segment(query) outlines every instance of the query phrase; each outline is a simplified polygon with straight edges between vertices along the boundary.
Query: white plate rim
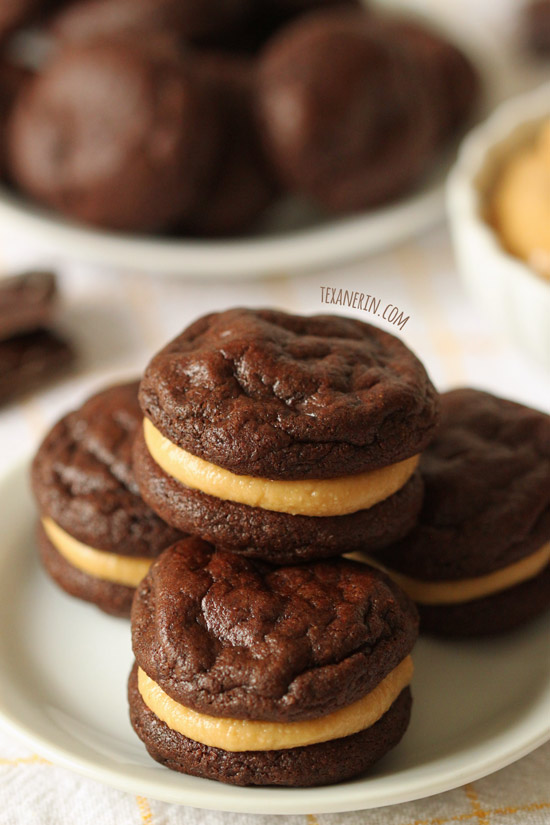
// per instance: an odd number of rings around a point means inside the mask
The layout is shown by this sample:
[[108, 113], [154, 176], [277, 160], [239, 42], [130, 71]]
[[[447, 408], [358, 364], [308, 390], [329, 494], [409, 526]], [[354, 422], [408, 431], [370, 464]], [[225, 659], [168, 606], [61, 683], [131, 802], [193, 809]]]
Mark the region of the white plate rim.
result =
[[[503, 748], [502, 736], [496, 737], [499, 747], [489, 758], [475, 760], [467, 759], [466, 763], [442, 772], [421, 784], [412, 779], [402, 781], [399, 790], [392, 787], [390, 796], [382, 791], [368, 795], [368, 778], [364, 784], [345, 785], [345, 800], [338, 795], [338, 785], [309, 789], [275, 789], [281, 792], [281, 803], [276, 811], [271, 809], [270, 813], [280, 815], [293, 815], [357, 811], [416, 800], [452, 789], [485, 776], [510, 764], [526, 755], [550, 739], [550, 729], [531, 729], [533, 723], [528, 720], [518, 726], [524, 736], [504, 737], [508, 745]], [[262, 792], [267, 790], [271, 794], [274, 789], [253, 788], [240, 788], [216, 782], [216, 794], [209, 789], [177, 791], [154, 779], [144, 781], [142, 777], [132, 774], [131, 766], [115, 769], [99, 764], [92, 759], [72, 754], [69, 748], [58, 746], [52, 739], [37, 733], [0, 701], [0, 724], [53, 762], [84, 776], [126, 792], [162, 801], [191, 807], [239, 813], [260, 814], [266, 811]], [[18, 462], [0, 477], [0, 498], [5, 502], [10, 490], [17, 490], [27, 476], [30, 460]], [[550, 719], [550, 690], [544, 701], [544, 707]], [[2, 689], [3, 677], [0, 668], [0, 693], [5, 693]], [[474, 753], [481, 745], [474, 746]]]

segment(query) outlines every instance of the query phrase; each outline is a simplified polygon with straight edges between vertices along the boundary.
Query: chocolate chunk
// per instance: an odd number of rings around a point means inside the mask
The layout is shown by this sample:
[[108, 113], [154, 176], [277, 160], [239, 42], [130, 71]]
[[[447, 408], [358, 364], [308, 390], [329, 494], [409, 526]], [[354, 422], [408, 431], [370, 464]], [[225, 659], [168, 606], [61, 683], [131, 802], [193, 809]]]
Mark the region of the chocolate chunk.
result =
[[38, 389], [50, 383], [65, 373], [74, 360], [74, 352], [70, 345], [56, 334], [46, 329], [39, 329], [0, 341], [0, 404], [5, 404], [24, 394]]
[[34, 271], [11, 277], [0, 279], [0, 340], [46, 325], [51, 319], [57, 296], [57, 289], [55, 275], [49, 272]]

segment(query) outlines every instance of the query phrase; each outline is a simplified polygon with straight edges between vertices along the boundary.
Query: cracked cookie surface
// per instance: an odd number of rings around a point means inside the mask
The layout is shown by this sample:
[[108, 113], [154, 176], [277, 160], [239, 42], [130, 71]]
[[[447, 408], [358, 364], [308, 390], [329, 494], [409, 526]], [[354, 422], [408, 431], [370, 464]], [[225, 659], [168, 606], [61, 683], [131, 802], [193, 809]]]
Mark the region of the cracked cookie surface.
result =
[[52, 429], [41, 444], [32, 466], [32, 486], [42, 514], [47, 515], [70, 535], [89, 546], [123, 555], [154, 558], [166, 547], [181, 537], [181, 533], [164, 523], [141, 499], [132, 469], [132, 443], [142, 418], [137, 398], [138, 381], [111, 387], [91, 397], [81, 407], [62, 418]]
[[417, 635], [417, 614], [410, 600], [384, 575], [364, 565], [341, 559], [300, 566], [275, 568], [267, 564], [213, 548], [198, 538], [190, 537], [172, 546], [157, 560], [137, 590], [132, 609], [132, 643], [138, 665], [173, 699], [200, 713], [236, 718], [285, 721], [316, 718], [345, 706], [368, 694], [411, 651]]
[[240, 309], [206, 315], [195, 322], [151, 360], [140, 387], [140, 403], [145, 414], [171, 442], [206, 460], [236, 473], [274, 479], [328, 478], [355, 474], [391, 464], [420, 452], [430, 440], [437, 421], [438, 395], [418, 358], [396, 337], [362, 321], [336, 316], [298, 316], [267, 309]]
[[550, 537], [550, 417], [539, 411], [477, 390], [464, 388], [441, 395], [442, 413], [441, 424], [436, 437], [423, 454], [419, 466], [425, 485], [425, 496], [417, 527], [404, 539], [376, 554], [387, 567], [418, 579], [429, 580], [457, 580], [484, 575], [509, 565], [539, 550]]

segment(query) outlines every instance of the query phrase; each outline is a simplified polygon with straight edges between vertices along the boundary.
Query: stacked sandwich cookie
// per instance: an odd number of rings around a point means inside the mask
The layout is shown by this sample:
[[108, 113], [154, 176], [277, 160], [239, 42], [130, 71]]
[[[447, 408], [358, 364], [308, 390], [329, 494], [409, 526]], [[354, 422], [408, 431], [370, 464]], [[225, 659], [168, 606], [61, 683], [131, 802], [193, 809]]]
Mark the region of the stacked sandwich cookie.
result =
[[164, 523], [141, 499], [133, 476], [131, 460], [132, 442], [142, 419], [137, 399], [138, 382], [111, 387], [90, 398], [82, 407], [61, 419], [46, 436], [33, 462], [32, 482], [41, 517], [38, 534], [39, 549], [45, 569], [63, 589], [72, 595], [94, 604], [110, 614], [128, 616], [135, 588], [160, 552], [181, 537], [181, 533]]
[[357, 320], [328, 316], [301, 317], [271, 310], [237, 309], [200, 318], [153, 358], [140, 385], [140, 402], [145, 416], [143, 431], [135, 438], [134, 469], [143, 499], [169, 524], [229, 550], [282, 565], [335, 556], [352, 551], [378, 549], [404, 536], [413, 527], [422, 501], [422, 485], [416, 469], [421, 451], [429, 444], [437, 421], [438, 397], [420, 361], [395, 336]]
[[407, 537], [375, 554], [376, 559], [418, 604], [422, 630], [449, 636], [476, 636], [508, 631], [534, 618], [550, 605], [550, 416], [530, 408], [474, 389], [459, 389], [442, 395], [442, 417], [440, 430], [421, 458], [420, 469], [425, 485], [425, 500], [417, 525]]
[[415, 467], [438, 422], [438, 397], [420, 361], [396, 338], [361, 321], [329, 316], [302, 317], [271, 310], [237, 309], [200, 318], [151, 360], [140, 385], [140, 401], [145, 417], [134, 446], [134, 470], [144, 500], [172, 527], [194, 534], [164, 552], [137, 590], [132, 609], [133, 646], [136, 662], [128, 683], [131, 721], [153, 758], [178, 771], [241, 785], [316, 785], [339, 781], [362, 773], [401, 739], [410, 718], [411, 651], [417, 635], [417, 617], [413, 602], [380, 571], [337, 557], [355, 548], [379, 548], [410, 531], [421, 506], [422, 485]]
[[132, 638], [136, 662], [129, 678], [130, 720], [152, 757], [173, 770], [239, 785], [316, 785], [340, 781], [361, 773], [399, 742], [408, 725], [411, 703], [409, 684], [412, 676], [411, 650], [417, 636], [417, 618], [413, 603], [384, 574], [355, 562], [341, 559], [280, 568], [215, 548], [193, 536], [177, 543], [162, 554], [137, 589], [132, 610]]

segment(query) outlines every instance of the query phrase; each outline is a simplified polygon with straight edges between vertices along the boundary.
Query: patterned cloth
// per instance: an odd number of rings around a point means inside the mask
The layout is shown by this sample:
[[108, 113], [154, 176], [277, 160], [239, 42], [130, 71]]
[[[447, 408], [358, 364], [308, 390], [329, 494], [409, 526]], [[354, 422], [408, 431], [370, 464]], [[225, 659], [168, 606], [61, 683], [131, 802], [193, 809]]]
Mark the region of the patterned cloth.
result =
[[449, 792], [418, 801], [354, 813], [280, 817], [270, 815], [258, 816], [226, 813], [175, 806], [128, 794], [106, 787], [60, 768], [19, 746], [0, 734], [0, 825], [452, 825], [459, 822], [468, 825], [548, 825], [550, 821], [550, 742], [516, 763], [489, 777]]

